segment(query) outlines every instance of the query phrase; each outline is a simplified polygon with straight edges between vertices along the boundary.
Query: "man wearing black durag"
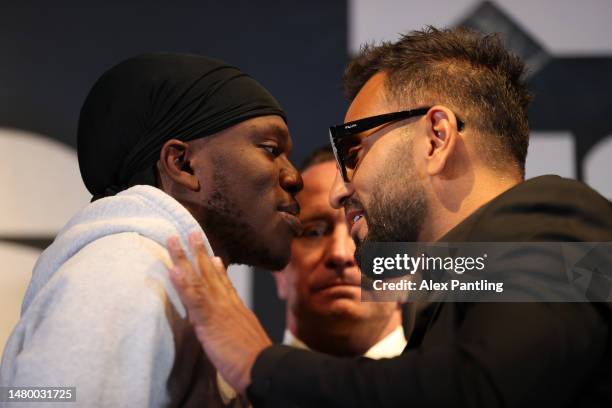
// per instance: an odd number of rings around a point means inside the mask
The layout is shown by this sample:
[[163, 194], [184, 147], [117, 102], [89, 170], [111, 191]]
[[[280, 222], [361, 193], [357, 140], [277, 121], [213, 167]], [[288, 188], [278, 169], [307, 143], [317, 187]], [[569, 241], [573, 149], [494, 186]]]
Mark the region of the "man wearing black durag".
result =
[[243, 401], [225, 383], [205, 357], [186, 317], [186, 312], [168, 278], [166, 268], [170, 261], [164, 245], [171, 235], [188, 236], [226, 263], [243, 263], [279, 270], [288, 262], [291, 238], [301, 230], [295, 214], [300, 210], [293, 196], [301, 189], [301, 177], [287, 159], [291, 146], [285, 115], [276, 101], [261, 85], [237, 69], [219, 61], [195, 55], [151, 54], [128, 59], [106, 72], [92, 88], [81, 111], [78, 132], [78, 158], [83, 181], [93, 196], [92, 203], [72, 218], [38, 260], [22, 308], [22, 316], [6, 346], [0, 373], [0, 386], [76, 387], [76, 404], [86, 407], [205, 406], [239, 406]]

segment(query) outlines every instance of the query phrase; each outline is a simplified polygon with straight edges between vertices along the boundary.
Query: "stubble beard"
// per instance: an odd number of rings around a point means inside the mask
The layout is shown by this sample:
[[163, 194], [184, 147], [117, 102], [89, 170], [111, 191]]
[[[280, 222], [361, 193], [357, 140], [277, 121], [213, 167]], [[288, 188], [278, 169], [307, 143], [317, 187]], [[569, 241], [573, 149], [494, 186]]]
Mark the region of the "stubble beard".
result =
[[244, 212], [240, 210], [228, 193], [232, 191], [225, 175], [219, 170], [214, 170], [212, 192], [211, 196], [203, 206], [205, 221], [204, 232], [215, 240], [226, 255], [230, 263], [245, 264], [275, 270], [281, 269], [286, 265], [286, 260], [275, 256], [252, 225], [247, 222]]
[[[366, 219], [368, 231], [364, 239], [355, 239], [356, 249], [356, 258], [359, 263], [363, 258], [364, 245], [374, 242], [416, 242], [419, 236], [428, 213], [428, 207], [424, 189], [418, 179], [416, 170], [411, 161], [407, 158], [411, 157], [412, 143], [408, 143], [400, 148], [396, 149], [391, 153], [386, 161], [385, 169], [379, 173], [379, 177], [375, 180], [370, 202], [367, 207], [363, 204], [366, 211]], [[363, 271], [366, 265], [359, 264]]]

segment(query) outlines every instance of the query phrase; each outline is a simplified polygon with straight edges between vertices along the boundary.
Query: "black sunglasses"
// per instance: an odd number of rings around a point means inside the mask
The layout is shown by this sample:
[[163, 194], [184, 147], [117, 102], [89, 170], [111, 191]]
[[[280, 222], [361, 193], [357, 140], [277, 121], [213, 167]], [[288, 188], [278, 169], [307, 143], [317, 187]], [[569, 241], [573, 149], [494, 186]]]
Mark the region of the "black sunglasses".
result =
[[[349, 170], [354, 170], [357, 163], [357, 149], [353, 149], [360, 144], [362, 139], [358, 135], [363, 132], [395, 121], [408, 119], [413, 117], [425, 115], [432, 107], [423, 107], [415, 109], [390, 113], [369, 117], [335, 126], [329, 128], [332, 149], [342, 176], [345, 182], [350, 183]], [[464, 127], [464, 123], [457, 118], [458, 124], [458, 130], [462, 131]]]

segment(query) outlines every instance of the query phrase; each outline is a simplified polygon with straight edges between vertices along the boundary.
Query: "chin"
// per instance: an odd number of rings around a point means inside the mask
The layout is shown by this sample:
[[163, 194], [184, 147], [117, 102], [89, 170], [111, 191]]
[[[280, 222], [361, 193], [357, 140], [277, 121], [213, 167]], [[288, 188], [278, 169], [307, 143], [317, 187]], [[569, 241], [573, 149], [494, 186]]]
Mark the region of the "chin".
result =
[[245, 244], [242, 248], [234, 248], [234, 252], [232, 258], [232, 263], [244, 264], [260, 268], [267, 269], [274, 271], [284, 269], [289, 262], [291, 253], [290, 250], [290, 241], [280, 242], [276, 240], [273, 241], [274, 245], [261, 245], [261, 243], [272, 242], [264, 237], [257, 237], [250, 242], [259, 242], [260, 245]]
[[286, 248], [281, 248], [280, 250], [276, 251], [271, 250], [265, 254], [267, 256], [259, 258], [259, 263], [257, 266], [274, 271], [282, 270], [287, 266], [290, 260], [290, 248], [289, 246]]
[[319, 309], [325, 311], [334, 315], [349, 315], [358, 314], [362, 306], [359, 298], [356, 299], [352, 297], [339, 297], [328, 301], [319, 307]]
[[241, 263], [256, 267], [273, 271], [277, 271], [281, 270], [285, 268], [289, 262], [289, 255], [282, 254], [276, 255], [269, 253], [264, 254], [260, 253], [261, 254], [256, 254], [252, 257], [239, 263]]
[[274, 258], [270, 259], [267, 265], [262, 267], [264, 268], [273, 271], [279, 271], [283, 269], [288, 265], [289, 261], [289, 257], [282, 258], [278, 257], [279, 258]]
[[270, 255], [271, 261], [275, 266], [270, 269], [276, 270], [280, 270], [285, 268], [288, 264], [290, 260], [291, 252], [291, 239], [285, 240], [278, 246], [274, 248], [270, 251]]
[[293, 239], [293, 235], [273, 230], [266, 234], [262, 234], [253, 241], [259, 242], [259, 249], [253, 254], [259, 262], [257, 266], [275, 271], [284, 269], [289, 264], [291, 253], [291, 244]]

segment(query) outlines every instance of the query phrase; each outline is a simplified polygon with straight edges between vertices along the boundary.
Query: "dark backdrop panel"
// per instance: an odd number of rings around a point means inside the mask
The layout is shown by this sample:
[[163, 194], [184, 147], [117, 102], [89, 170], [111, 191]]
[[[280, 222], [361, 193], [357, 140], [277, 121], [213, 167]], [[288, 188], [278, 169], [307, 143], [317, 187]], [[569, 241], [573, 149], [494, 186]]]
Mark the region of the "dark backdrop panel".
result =
[[612, 124], [609, 119], [612, 112], [612, 99], [609, 94], [612, 87], [612, 57], [564, 57], [554, 58], [541, 69], [528, 83], [535, 97], [530, 112], [531, 128], [535, 130], [556, 131], [570, 131], [575, 138], [576, 147], [575, 154], [577, 178], [584, 179], [583, 168], [585, 157], [597, 143], [606, 137], [612, 135]]
[[[24, 129], [42, 134], [75, 147], [77, 121], [80, 107], [89, 89], [102, 72], [125, 58], [145, 52], [186, 52], [214, 56], [236, 65], [257, 79], [275, 95], [287, 111], [295, 148], [292, 157], [294, 161], [300, 162], [310, 150], [327, 142], [327, 126], [342, 121], [346, 106], [341, 91], [341, 75], [347, 60], [347, 6], [345, 0], [278, 1], [266, 0], [201, 1], [187, 0], [175, 3], [156, 1], [106, 1], [98, 0], [83, 2], [60, 0], [50, 3], [27, 1], [2, 5], [0, 13], [0, 49], [2, 53], [0, 68], [0, 126]], [[284, 324], [284, 306], [277, 299], [272, 278], [267, 271], [257, 271], [254, 282], [254, 304], [256, 312], [277, 340]]]
[[105, 1], [72, 2], [59, 0], [51, 3], [25, 1], [3, 6], [0, 15], [0, 46], [3, 62], [0, 66], [0, 124], [39, 132], [74, 146], [77, 119], [80, 106], [92, 84], [104, 70], [127, 57], [146, 52], [189, 52], [217, 57], [236, 65], [263, 83], [279, 100], [288, 112], [291, 129], [296, 142], [295, 159], [301, 159], [307, 150], [326, 141], [326, 126], [339, 121], [343, 116], [346, 104], [340, 91], [340, 78], [347, 59], [346, 2], [341, 0], [289, 1], [184, 1], [174, 4], [158, 1], [125, 2]]
[[255, 268], [253, 283], [254, 305], [255, 312], [261, 322], [274, 342], [281, 342], [283, 337], [283, 333], [285, 326], [285, 302], [281, 300], [277, 297], [275, 283], [271, 272], [259, 268]]

